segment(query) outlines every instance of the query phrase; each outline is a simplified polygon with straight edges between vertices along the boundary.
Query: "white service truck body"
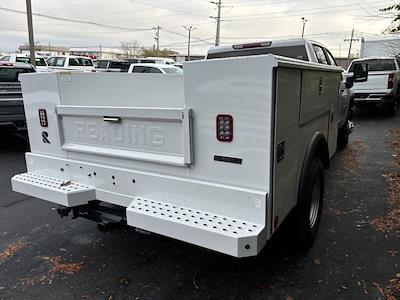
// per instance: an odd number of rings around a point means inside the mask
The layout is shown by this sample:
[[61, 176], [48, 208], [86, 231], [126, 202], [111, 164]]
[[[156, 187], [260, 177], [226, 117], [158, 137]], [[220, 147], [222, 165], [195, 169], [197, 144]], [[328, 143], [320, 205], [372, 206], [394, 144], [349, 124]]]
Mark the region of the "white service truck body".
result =
[[[26, 153], [27, 173], [17, 175], [12, 178], [13, 190], [64, 206], [83, 216], [78, 212], [103, 203], [122, 207], [121, 217], [129, 225], [238, 257], [257, 255], [285, 218], [299, 203], [299, 197], [318, 198], [307, 209], [306, 224], [318, 225], [323, 195], [323, 176], [316, 177], [308, 171], [313, 161], [326, 168], [337, 147], [339, 96], [341, 81], [341, 68], [268, 55], [189, 62], [184, 65], [185, 75], [101, 73], [52, 73], [21, 76], [31, 151]], [[310, 186], [310, 179], [315, 177], [318, 184]], [[313, 189], [308, 195], [305, 187]]]

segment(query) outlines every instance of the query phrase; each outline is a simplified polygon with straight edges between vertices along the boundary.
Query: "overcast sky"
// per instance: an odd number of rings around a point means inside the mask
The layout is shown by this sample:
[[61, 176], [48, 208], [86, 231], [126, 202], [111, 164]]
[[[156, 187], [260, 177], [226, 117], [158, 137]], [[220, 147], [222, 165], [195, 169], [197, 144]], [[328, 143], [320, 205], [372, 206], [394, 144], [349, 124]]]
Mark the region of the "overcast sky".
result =
[[[204, 54], [215, 41], [215, 21], [209, 17], [216, 15], [216, 6], [206, 0], [83, 0], [32, 0], [33, 13], [88, 22], [84, 24], [52, 19], [34, 15], [34, 30], [35, 40], [43, 44], [71, 47], [101, 46], [106, 47], [114, 46], [118, 47], [122, 41], [137, 41], [144, 46], [151, 47], [154, 43], [155, 31], [150, 29], [156, 26], [161, 26], [160, 37], [160, 46], [186, 53], [187, 33], [182, 25], [197, 27], [193, 34], [193, 44], [192, 53]], [[223, 0], [221, 35], [221, 43], [227, 44], [276, 38], [294, 37], [301, 35], [302, 23], [301, 16], [309, 20], [306, 24], [306, 36], [323, 43], [328, 46], [335, 55], [345, 56], [349, 45], [343, 40], [350, 37], [351, 30], [355, 27], [356, 37], [378, 35], [390, 24], [390, 15], [379, 12], [379, 9], [394, 3], [394, 1], [370, 0], [339, 1], [317, 0]], [[26, 20], [26, 15], [4, 10], [9, 9], [25, 11], [25, 0], [0, 0], [0, 51], [14, 51], [20, 45], [26, 42], [28, 38]], [[124, 28], [118, 29], [111, 29], [88, 24], [90, 22]], [[355, 43], [355, 48], [359, 49], [359, 43]]]

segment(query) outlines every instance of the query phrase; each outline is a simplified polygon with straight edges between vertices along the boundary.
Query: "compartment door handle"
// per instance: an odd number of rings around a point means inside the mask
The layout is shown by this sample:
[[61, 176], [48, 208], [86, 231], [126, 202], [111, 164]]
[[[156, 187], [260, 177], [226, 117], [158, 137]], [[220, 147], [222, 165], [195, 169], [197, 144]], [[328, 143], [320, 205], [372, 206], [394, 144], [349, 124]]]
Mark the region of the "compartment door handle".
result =
[[108, 122], [119, 123], [121, 122], [121, 118], [119, 117], [113, 117], [103, 116], [103, 121]]

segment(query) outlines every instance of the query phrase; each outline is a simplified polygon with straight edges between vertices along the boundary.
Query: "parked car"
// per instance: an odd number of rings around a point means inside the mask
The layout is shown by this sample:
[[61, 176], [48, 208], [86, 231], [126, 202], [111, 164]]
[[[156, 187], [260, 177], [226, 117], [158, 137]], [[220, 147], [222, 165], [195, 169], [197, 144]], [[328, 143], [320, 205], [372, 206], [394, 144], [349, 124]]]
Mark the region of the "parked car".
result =
[[149, 73], [170, 74], [183, 74], [183, 70], [181, 68], [170, 65], [162, 64], [131, 64], [128, 73]]
[[[305, 249], [311, 246], [318, 232], [324, 196], [324, 173], [337, 149], [338, 126], [340, 122], [339, 93], [342, 69], [332, 64], [321, 64], [271, 55], [261, 55], [189, 62], [185, 64], [185, 76], [127, 76], [123, 74], [91, 74], [72, 72], [65, 81], [63, 74], [53, 73], [21, 76], [26, 104], [31, 151], [26, 154], [27, 172], [12, 177], [12, 190], [60, 205], [57, 211], [63, 218], [72, 213], [73, 218], [83, 217], [96, 222], [103, 229], [126, 225], [159, 234], [237, 257], [257, 256], [292, 212], [296, 222], [289, 233], [296, 241], [299, 248]], [[354, 81], [365, 80], [366, 72], [358, 72], [364, 68], [355, 68]]]
[[94, 64], [95, 66], [95, 70], [93, 71], [100, 72], [128, 72], [131, 63], [127, 61], [111, 60], [97, 60]]
[[14, 133], [19, 131], [26, 130], [26, 126], [23, 101], [22, 96], [21, 85], [19, 81], [19, 75], [23, 73], [32, 73], [36, 71], [31, 64], [21, 63], [18, 62], [12, 63], [4, 61], [0, 61], [0, 132]]
[[[12, 53], [14, 54], [9, 54], [4, 56], [0, 58], [0, 61], [4, 61], [12, 63], [18, 62], [22, 63], [26, 63], [30, 64], [30, 56], [26, 54]], [[45, 58], [39, 55], [35, 55], [36, 71], [39, 72], [49, 72], [50, 70], [47, 65]]]
[[[230, 57], [249, 56], [268, 54], [272, 54], [314, 63], [326, 66], [338, 66], [331, 52], [322, 44], [318, 42], [302, 38], [291, 38], [293, 39], [278, 40], [241, 44], [219, 46], [210, 48], [205, 59], [213, 59]], [[354, 82], [346, 82], [344, 75], [344, 71], [342, 68], [340, 87], [339, 92], [340, 96], [339, 107], [337, 112], [339, 116], [338, 121], [338, 129], [339, 131], [337, 144], [339, 149], [343, 149], [348, 145], [349, 136], [352, 131], [354, 126], [352, 120], [351, 91], [350, 89]]]
[[78, 56], [67, 55], [65, 56], [54, 56], [48, 59], [47, 62], [49, 68], [56, 70], [64, 70], [85, 71], [90, 71], [94, 69], [94, 65], [92, 59], [86, 57]]
[[355, 83], [352, 89], [353, 97], [353, 102], [355, 106], [361, 108], [368, 105], [382, 106], [388, 115], [395, 115], [398, 109], [400, 102], [400, 59], [393, 57], [367, 57], [369, 58], [355, 59], [350, 65], [347, 72], [347, 76], [352, 76], [354, 72], [354, 65], [361, 62], [368, 64], [368, 81], [360, 83]]

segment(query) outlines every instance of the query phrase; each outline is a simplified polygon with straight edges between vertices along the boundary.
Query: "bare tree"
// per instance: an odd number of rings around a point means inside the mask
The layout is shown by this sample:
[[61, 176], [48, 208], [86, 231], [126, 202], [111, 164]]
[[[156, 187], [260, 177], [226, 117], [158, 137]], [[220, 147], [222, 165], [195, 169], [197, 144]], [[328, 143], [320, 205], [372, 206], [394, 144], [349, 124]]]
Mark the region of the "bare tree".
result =
[[126, 57], [136, 56], [137, 53], [140, 47], [140, 45], [138, 41], [134, 40], [135, 41], [125, 41], [120, 43], [120, 47], [124, 52]]

